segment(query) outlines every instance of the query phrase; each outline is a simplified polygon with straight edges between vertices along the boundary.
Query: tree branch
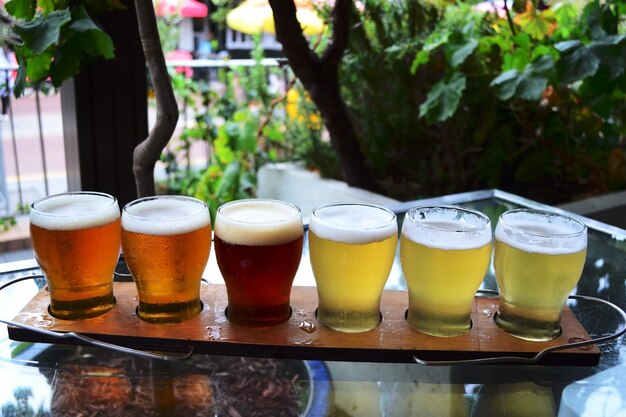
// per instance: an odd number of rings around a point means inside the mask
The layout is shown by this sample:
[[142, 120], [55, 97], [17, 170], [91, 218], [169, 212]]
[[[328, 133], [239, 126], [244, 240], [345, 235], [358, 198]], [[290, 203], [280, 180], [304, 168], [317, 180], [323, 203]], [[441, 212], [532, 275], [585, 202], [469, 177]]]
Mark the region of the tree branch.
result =
[[284, 53], [288, 60], [290, 66], [299, 79], [305, 86], [315, 82], [318, 77], [321, 70], [321, 59], [309, 48], [309, 44], [304, 35], [300, 24], [296, 16], [296, 7], [293, 0], [268, 0], [273, 11], [275, 26], [277, 40], [282, 44]]
[[155, 125], [146, 139], [135, 148], [133, 158], [133, 167], [138, 197], [155, 195], [154, 168], [176, 127], [179, 115], [178, 106], [173, 91], [160, 42], [154, 9], [151, 0], [135, 0], [139, 31], [146, 62], [151, 78], [154, 87], [157, 105], [157, 112]]
[[331, 40], [326, 50], [322, 59], [323, 64], [327, 64], [333, 66], [338, 66], [341, 60], [348, 43], [349, 33], [349, 20], [352, 4], [351, 0], [336, 0], [332, 15], [333, 17], [333, 31]]
[[283, 47], [283, 51], [294, 73], [300, 80], [319, 110], [331, 140], [331, 144], [339, 159], [344, 179], [349, 185], [375, 191], [379, 190], [378, 184], [367, 168], [364, 155], [361, 151], [354, 127], [340, 92], [339, 75], [339, 66], [348, 41], [351, 0], [336, 0], [333, 15], [334, 26], [331, 44], [321, 60], [309, 46], [296, 15], [296, 8], [293, 0], [268, 0], [273, 11], [277, 38]]

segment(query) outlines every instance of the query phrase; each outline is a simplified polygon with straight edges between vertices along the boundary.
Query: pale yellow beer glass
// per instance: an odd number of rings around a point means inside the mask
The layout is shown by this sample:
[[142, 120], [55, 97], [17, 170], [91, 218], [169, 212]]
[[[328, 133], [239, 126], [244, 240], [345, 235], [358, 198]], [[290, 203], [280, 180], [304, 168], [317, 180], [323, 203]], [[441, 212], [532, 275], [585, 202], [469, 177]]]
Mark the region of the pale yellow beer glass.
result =
[[175, 323], [187, 320], [199, 314], [202, 308], [200, 297], [201, 278], [209, 257], [211, 242], [211, 226], [208, 206], [202, 201], [194, 198], [182, 196], [158, 196], [139, 199], [129, 203], [124, 207], [122, 215], [122, 247], [125, 260], [136, 284], [139, 298], [138, 315], [144, 321], [161, 324]]
[[113, 293], [113, 273], [119, 257], [120, 247], [120, 213], [117, 200], [108, 194], [93, 192], [73, 192], [49, 196], [32, 203], [30, 214], [30, 233], [35, 256], [47, 280], [50, 297], [49, 311], [55, 317], [65, 319], [80, 319], [97, 316], [110, 310], [115, 304]]
[[409, 299], [407, 318], [409, 325], [414, 329], [433, 336], [458, 336], [471, 330], [471, 311], [475, 294], [486, 274], [491, 258], [492, 237], [491, 224], [487, 216], [477, 211], [453, 206], [412, 207], [405, 216], [401, 235], [400, 252], [402, 269], [407, 283]]
[[561, 333], [560, 322], [561, 313], [568, 296], [579, 280], [585, 263], [587, 243], [587, 229], [583, 223], [571, 217], [551, 212], [527, 209], [519, 209], [506, 212], [500, 216], [495, 233], [494, 265], [500, 293], [499, 309], [495, 320], [499, 326], [512, 335], [526, 340], [545, 341], [556, 337]]
[[320, 207], [314, 210], [310, 218], [309, 229], [309, 245], [310, 259], [318, 290], [318, 319], [325, 325], [337, 331], [350, 332], [364, 332], [377, 327], [381, 320], [380, 303], [382, 292], [389, 275], [396, 252], [398, 227], [395, 214], [386, 208], [374, 205], [342, 203]]

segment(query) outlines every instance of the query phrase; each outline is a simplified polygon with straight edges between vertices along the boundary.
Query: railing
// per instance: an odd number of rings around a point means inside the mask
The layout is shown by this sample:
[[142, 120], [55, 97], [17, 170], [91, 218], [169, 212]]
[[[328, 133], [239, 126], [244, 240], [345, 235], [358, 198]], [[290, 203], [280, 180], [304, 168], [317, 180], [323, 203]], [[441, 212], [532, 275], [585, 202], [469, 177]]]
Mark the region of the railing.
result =
[[[56, 90], [47, 95], [37, 89], [29, 89], [24, 97], [17, 99], [9, 93], [9, 108], [7, 120], [0, 121], [0, 178], [0, 217], [20, 214], [28, 211], [28, 207], [34, 200], [43, 196], [68, 190], [63, 142], [62, 118], [60, 108], [60, 95]], [[208, 70], [204, 76], [206, 81], [214, 81], [215, 70], [222, 68], [247, 67], [255, 65], [255, 61], [250, 59], [203, 59], [201, 60], [173, 60], [166, 62], [169, 67], [185, 67]], [[11, 75], [19, 68], [14, 65], [0, 66], [0, 72]], [[275, 59], [263, 59], [260, 64], [270, 67], [280, 66], [280, 62]], [[186, 117], [181, 117], [181, 123], [186, 123]], [[181, 109], [186, 116], [185, 109]]]
[[[41, 93], [40, 89], [29, 89], [23, 98], [15, 99], [10, 84], [4, 86], [3, 90], [7, 92], [8, 110], [7, 115], [3, 116], [0, 128], [0, 191], [0, 214], [5, 215], [12, 215], [26, 212], [29, 202], [40, 195], [48, 195], [51, 191], [48, 164], [48, 159], [46, 155], [46, 137], [57, 132], [48, 131], [44, 136], [44, 128]], [[16, 65], [0, 66], [0, 71], [3, 75], [2, 79], [9, 79], [17, 69]], [[20, 107], [20, 111], [16, 115], [16, 107]], [[29, 111], [24, 111], [33, 106]], [[62, 131], [57, 133], [62, 135]]]

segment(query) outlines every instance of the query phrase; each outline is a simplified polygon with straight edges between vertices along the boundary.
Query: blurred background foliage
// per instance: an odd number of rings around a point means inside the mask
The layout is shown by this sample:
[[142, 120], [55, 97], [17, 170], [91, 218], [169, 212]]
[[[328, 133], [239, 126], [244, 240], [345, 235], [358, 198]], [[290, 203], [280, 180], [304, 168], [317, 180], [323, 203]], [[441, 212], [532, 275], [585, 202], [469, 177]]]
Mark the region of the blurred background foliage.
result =
[[362, 11], [354, 13], [358, 23], [352, 32], [342, 71], [343, 94], [352, 111], [362, 145], [371, 166], [392, 196], [403, 199], [496, 187], [549, 203], [564, 202], [578, 197], [622, 189], [626, 186], [625, 122], [626, 110], [626, 41], [624, 21], [626, 3], [622, 1], [588, 2], [582, 8], [573, 3], [557, 3], [549, 6], [541, 2], [526, 1], [482, 3], [458, 2], [439, 7], [429, 3], [366, 0]]
[[[341, 89], [368, 165], [388, 196], [403, 200], [495, 187], [551, 204], [626, 188], [626, 3], [622, 0], [547, 3], [543, 0], [496, 0], [485, 2], [363, 0], [354, 7], [349, 43], [340, 68]], [[255, 195], [257, 169], [264, 163], [295, 159], [331, 178], [340, 178], [341, 171], [316, 108], [285, 62], [275, 67], [262, 65], [263, 49], [257, 36], [252, 54], [254, 66], [216, 70], [211, 82], [172, 69], [172, 80], [186, 123], [162, 157], [168, 176], [159, 186], [160, 191], [194, 195], [208, 201], [213, 210], [224, 201]], [[119, 0], [102, 1], [95, 10], [93, 1], [45, 3], [47, 8], [37, 8], [31, 0], [10, 0], [5, 9], [18, 21], [14, 29], [23, 41], [15, 50], [19, 58], [28, 64], [20, 67], [16, 88], [18, 92], [26, 78], [35, 83], [50, 79], [55, 86], [76, 72], [81, 62], [113, 55], [110, 39], [92, 18], [92, 14], [121, 7]], [[159, 27], [165, 52], [175, 44], [177, 21], [160, 20]], [[198, 167], [188, 155], [194, 142], [207, 143], [207, 162]], [[324, 51], [329, 33], [308, 39], [314, 51]], [[330, 5], [317, 10], [330, 23]], [[225, 18], [227, 9], [215, 15]]]
[[[551, 204], [626, 188], [625, 118], [626, 114], [626, 40], [625, 29], [626, 3], [618, 0], [546, 4], [540, 1], [440, 2], [365, 0], [354, 11], [349, 44], [341, 66], [342, 92], [368, 163], [387, 195], [402, 200], [495, 187]], [[196, 126], [186, 129], [181, 137], [184, 149], [193, 140], [207, 141], [211, 146], [208, 168], [196, 170], [170, 163], [170, 187], [217, 204], [225, 200], [254, 195], [257, 169], [262, 163], [297, 159], [328, 177], [341, 179], [338, 161], [325, 136], [316, 109], [288, 68], [270, 68], [259, 64], [264, 54], [258, 43], [252, 55], [259, 65], [220, 72], [221, 91], [202, 86], [176, 88], [181, 95], [196, 91]], [[312, 46], [323, 50], [326, 39], [311, 39]], [[275, 88], [277, 79], [282, 81], [282, 89]], [[328, 18], [330, 10], [318, 10]]]

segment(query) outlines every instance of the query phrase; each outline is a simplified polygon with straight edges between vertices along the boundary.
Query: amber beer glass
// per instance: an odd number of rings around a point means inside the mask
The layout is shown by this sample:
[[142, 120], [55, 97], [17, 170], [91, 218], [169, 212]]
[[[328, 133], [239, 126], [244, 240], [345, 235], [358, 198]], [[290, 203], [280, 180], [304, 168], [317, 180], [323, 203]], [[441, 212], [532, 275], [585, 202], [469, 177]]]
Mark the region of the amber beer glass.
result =
[[182, 196], [157, 196], [139, 199], [129, 203], [124, 207], [122, 215], [122, 247], [125, 260], [136, 284], [139, 298], [138, 315], [142, 320], [153, 323], [166, 324], [182, 322], [195, 316], [201, 312], [200, 289], [201, 279], [209, 257], [211, 242], [211, 223], [207, 205], [198, 199]]
[[475, 294], [485, 276], [491, 259], [492, 237], [491, 224], [489, 218], [480, 212], [464, 208], [448, 206], [414, 207], [406, 213], [401, 235], [400, 252], [402, 268], [407, 284], [409, 296], [409, 305], [407, 317], [409, 325], [418, 331], [435, 336], [456, 336], [468, 332], [471, 327], [471, 310]]
[[119, 257], [120, 247], [120, 214], [117, 200], [110, 195], [94, 192], [72, 192], [45, 197], [33, 203], [30, 212], [30, 233], [35, 256], [47, 280], [50, 296], [50, 313], [56, 317], [69, 320], [93, 317], [109, 311], [115, 304], [113, 293], [113, 273]]
[[561, 333], [560, 322], [561, 313], [568, 296], [579, 280], [585, 263], [587, 243], [587, 230], [584, 224], [571, 217], [545, 211], [525, 209], [518, 209], [505, 212], [500, 216], [495, 233], [494, 265], [500, 293], [499, 309], [496, 316], [496, 323], [507, 332], [522, 339], [537, 341], [546, 341], [556, 337]]
[[391, 269], [396, 252], [398, 228], [395, 213], [383, 207], [365, 204], [340, 203], [316, 208], [310, 217], [309, 236], [310, 259], [318, 290], [318, 319], [325, 325], [335, 330], [354, 333], [367, 331], [377, 327], [381, 320], [380, 307], [380, 299]]
[[224, 204], [218, 208], [215, 226], [215, 250], [217, 262], [226, 284], [228, 300], [227, 316], [230, 321], [239, 325], [259, 327], [278, 324], [287, 320], [291, 316], [290, 295], [292, 284], [302, 256], [303, 236], [303, 227], [301, 213], [298, 207], [282, 201], [258, 199], [243, 199]]

